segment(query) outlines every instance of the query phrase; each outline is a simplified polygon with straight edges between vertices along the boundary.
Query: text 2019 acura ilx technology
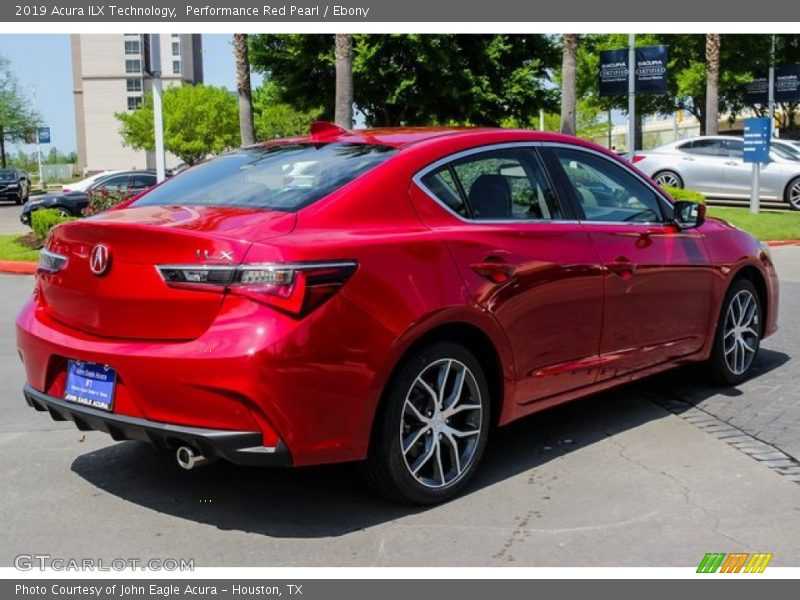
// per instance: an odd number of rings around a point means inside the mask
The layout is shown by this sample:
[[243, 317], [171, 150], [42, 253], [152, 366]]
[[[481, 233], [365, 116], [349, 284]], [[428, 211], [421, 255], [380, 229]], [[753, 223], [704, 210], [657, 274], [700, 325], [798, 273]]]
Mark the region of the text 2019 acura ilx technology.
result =
[[310, 135], [241, 149], [197, 166], [118, 209], [54, 228], [43, 251], [34, 293], [17, 320], [17, 343], [27, 376], [24, 394], [29, 404], [58, 420], [71, 419], [80, 429], [105, 431], [117, 440], [142, 440], [174, 452], [185, 469], [217, 458], [244, 465], [303, 465], [362, 460], [368, 480], [385, 495], [416, 503], [437, 503], [461, 491], [477, 468], [491, 428], [537, 411], [685, 363], [703, 360], [721, 381], [735, 385], [749, 375], [762, 338], [777, 330], [777, 278], [768, 250], [749, 235], [720, 220], [706, 217], [703, 205], [674, 201], [638, 170], [602, 148], [576, 138], [538, 132], [484, 129], [398, 129], [351, 131], [317, 123]]

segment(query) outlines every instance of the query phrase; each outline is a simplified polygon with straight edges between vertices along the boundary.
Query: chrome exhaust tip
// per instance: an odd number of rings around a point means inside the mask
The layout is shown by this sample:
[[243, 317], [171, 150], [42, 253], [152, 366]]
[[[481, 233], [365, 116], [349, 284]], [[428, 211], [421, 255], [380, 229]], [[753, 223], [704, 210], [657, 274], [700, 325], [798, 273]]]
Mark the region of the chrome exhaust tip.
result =
[[179, 466], [188, 471], [206, 462], [206, 458], [201, 454], [196, 453], [195, 450], [188, 446], [179, 446], [176, 451], [176, 459]]

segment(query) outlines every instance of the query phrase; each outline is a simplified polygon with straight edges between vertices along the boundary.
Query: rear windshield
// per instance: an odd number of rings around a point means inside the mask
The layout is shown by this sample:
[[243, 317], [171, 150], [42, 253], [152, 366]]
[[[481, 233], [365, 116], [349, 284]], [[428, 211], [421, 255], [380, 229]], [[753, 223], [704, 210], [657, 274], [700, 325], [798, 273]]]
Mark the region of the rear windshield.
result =
[[332, 143], [319, 145], [297, 144], [241, 149], [208, 161], [174, 177], [135, 201], [132, 206], [177, 205], [193, 205], [250, 207], [286, 211], [295, 211], [324, 197], [386, 160], [395, 153], [396, 149], [383, 146], [362, 144]]

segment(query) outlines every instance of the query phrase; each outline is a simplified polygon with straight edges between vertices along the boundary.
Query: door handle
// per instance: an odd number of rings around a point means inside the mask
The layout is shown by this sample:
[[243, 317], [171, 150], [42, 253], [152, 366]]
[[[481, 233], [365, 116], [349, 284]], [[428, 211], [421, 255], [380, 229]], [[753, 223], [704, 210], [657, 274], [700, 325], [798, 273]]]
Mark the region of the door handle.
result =
[[681, 158], [685, 161], [695, 161], [695, 159], [691, 157], [683, 157]]
[[500, 257], [491, 255], [476, 263], [471, 264], [470, 267], [475, 273], [493, 283], [498, 285], [506, 283], [514, 277], [515, 267]]
[[725, 161], [724, 165], [725, 164], [731, 166], [739, 166], [740, 163], [739, 163], [735, 161]]
[[637, 267], [627, 258], [623, 256], [620, 256], [609, 262], [606, 266], [612, 273], [624, 280], [630, 280], [634, 275]]

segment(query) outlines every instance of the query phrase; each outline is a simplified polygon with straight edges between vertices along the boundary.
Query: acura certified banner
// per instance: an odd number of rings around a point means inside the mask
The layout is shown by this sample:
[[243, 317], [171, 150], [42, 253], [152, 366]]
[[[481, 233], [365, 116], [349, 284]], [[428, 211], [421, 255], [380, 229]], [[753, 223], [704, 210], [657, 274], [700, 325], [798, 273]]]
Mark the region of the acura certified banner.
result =
[[[668, 50], [666, 45], [638, 47], [634, 50], [636, 54], [635, 88], [637, 94], [656, 94], [666, 92], [668, 71], [667, 67], [668, 57]], [[601, 96], [615, 96], [628, 95], [628, 56], [629, 50], [625, 48], [600, 52], [599, 81], [599, 92]]]
[[[783, 65], [775, 68], [775, 83], [774, 98], [776, 102], [800, 102], [800, 65]], [[751, 104], [767, 104], [769, 87], [768, 75], [765, 71], [757, 75], [745, 88], [745, 99]]]

